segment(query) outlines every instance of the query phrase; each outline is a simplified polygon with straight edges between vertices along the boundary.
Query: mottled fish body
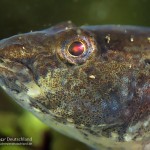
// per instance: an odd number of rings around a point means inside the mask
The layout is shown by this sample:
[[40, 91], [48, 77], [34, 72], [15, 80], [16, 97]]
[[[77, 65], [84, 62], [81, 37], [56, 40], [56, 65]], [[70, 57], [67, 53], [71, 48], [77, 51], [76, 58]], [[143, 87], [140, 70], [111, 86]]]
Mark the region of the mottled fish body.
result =
[[23, 107], [31, 112], [48, 125], [58, 131], [85, 143], [90, 146], [98, 149], [103, 148], [125, 149], [136, 150], [148, 150], [150, 147], [150, 28], [143, 27], [111, 25], [95, 26], [85, 26], [77, 27], [69, 21], [55, 26], [45, 30], [16, 35], [0, 41], [0, 85], [4, 90], [8, 94], [18, 103]]

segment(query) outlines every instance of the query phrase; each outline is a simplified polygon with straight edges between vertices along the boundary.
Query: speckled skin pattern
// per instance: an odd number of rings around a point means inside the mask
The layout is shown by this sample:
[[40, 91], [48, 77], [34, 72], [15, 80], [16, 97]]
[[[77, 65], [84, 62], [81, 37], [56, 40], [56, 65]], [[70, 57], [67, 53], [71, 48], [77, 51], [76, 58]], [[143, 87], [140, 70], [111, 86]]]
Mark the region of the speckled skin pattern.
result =
[[[112, 149], [148, 150], [150, 147], [150, 28], [130, 26], [117, 26], [113, 25], [105, 26], [85, 26], [77, 27], [70, 22], [66, 22], [57, 25], [46, 30], [17, 35], [0, 41], [0, 86], [18, 103], [23, 107], [30, 111], [51, 127], [62, 133], [77, 139], [95, 148]], [[82, 42], [85, 47], [84, 52], [78, 56], [71, 55], [68, 50], [71, 43], [76, 41]]]

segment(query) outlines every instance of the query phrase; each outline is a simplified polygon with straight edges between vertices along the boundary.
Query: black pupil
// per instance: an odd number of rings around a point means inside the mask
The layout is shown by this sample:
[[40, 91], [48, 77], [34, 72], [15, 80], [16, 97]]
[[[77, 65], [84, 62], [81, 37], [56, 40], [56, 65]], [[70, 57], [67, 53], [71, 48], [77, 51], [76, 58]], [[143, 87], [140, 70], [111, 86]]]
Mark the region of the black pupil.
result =
[[71, 55], [75, 56], [79, 56], [83, 53], [85, 48], [83, 43], [78, 41], [74, 41], [76, 42], [73, 42], [70, 46], [68, 50]]

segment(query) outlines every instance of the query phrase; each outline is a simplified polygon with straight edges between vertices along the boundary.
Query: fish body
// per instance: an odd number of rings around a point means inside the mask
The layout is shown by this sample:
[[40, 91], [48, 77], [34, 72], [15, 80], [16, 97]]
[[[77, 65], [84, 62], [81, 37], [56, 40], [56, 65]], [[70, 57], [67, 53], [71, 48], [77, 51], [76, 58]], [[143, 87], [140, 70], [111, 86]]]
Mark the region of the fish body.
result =
[[108, 25], [98, 26], [85, 26], [77, 27], [70, 22], [66, 22], [57, 25], [48, 29], [17, 35], [0, 41], [0, 87], [19, 104], [26, 109], [30, 111], [41, 120], [51, 127], [60, 132], [76, 139], [96, 149], [113, 149], [148, 150], [150, 147], [150, 28], [131, 26]]

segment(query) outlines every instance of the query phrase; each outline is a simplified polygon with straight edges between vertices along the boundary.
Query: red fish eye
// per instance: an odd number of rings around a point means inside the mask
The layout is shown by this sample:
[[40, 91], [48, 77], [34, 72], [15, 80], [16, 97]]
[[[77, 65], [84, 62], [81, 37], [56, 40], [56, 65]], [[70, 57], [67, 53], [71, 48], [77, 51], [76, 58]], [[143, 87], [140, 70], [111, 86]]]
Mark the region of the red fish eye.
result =
[[84, 44], [82, 42], [76, 41], [72, 43], [69, 47], [68, 51], [71, 55], [75, 56], [79, 56], [84, 52], [85, 48]]

